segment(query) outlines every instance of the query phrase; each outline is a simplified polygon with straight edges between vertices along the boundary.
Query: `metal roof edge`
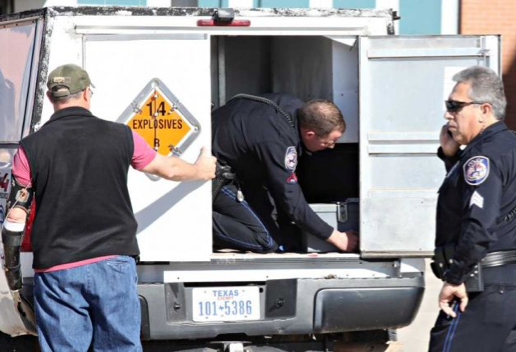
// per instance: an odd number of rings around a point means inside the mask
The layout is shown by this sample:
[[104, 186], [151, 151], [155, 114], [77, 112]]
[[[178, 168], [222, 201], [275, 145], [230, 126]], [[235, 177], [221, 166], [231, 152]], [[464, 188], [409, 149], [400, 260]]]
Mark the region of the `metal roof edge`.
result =
[[[4, 16], [20, 16], [41, 15], [46, 9], [51, 16], [152, 16], [211, 16], [217, 8], [191, 7], [149, 7], [115, 6], [80, 6], [76, 7], [64, 6], [55, 6], [41, 9], [28, 11]], [[234, 8], [235, 15], [239, 17], [365, 17], [392, 18], [393, 14], [392, 9], [355, 9], [333, 8]]]

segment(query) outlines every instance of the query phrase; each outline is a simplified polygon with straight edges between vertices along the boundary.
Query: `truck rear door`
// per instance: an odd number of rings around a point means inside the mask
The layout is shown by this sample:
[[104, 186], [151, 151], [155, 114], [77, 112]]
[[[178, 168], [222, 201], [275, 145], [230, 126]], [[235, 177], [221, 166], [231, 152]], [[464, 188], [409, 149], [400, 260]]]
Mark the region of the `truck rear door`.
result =
[[[156, 24], [151, 31], [134, 27], [126, 31], [122, 27], [134, 18], [117, 18], [122, 28], [107, 34], [97, 30], [89, 18], [87, 27], [81, 27], [81, 20], [77, 19], [77, 31], [83, 35], [83, 53], [84, 67], [89, 73], [98, 92], [93, 99], [92, 112], [101, 118], [114, 120], [126, 124], [145, 139], [149, 145], [163, 155], [180, 154], [183, 159], [194, 163], [202, 146], [210, 147], [211, 128], [210, 119], [210, 44], [208, 35], [202, 33], [178, 34], [172, 33], [155, 22], [170, 20], [170, 18], [148, 19]], [[211, 235], [211, 182], [172, 182], [147, 175], [130, 169], [128, 182], [133, 208], [139, 225], [137, 234], [142, 261], [208, 261], [212, 251]], [[146, 26], [146, 18], [141, 18], [141, 25]]]
[[360, 147], [360, 213], [361, 251], [363, 256], [428, 256], [432, 253], [435, 233], [435, 212], [438, 188], [445, 175], [444, 165], [436, 156], [441, 126], [445, 124], [444, 113], [444, 102], [454, 86], [452, 79], [453, 74], [469, 66], [482, 65], [500, 71], [500, 38], [496, 36], [417, 36], [359, 37]]

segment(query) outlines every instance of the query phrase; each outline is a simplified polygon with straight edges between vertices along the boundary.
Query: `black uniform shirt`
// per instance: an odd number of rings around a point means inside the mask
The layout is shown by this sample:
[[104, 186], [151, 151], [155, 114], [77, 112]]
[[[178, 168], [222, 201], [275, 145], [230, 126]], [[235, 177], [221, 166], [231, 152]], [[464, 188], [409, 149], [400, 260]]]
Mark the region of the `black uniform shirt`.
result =
[[262, 96], [271, 100], [292, 116], [292, 125], [272, 107], [264, 103], [245, 99], [234, 99], [212, 113], [213, 153], [217, 158], [229, 164], [236, 173], [245, 193], [249, 192], [258, 191], [266, 187], [279, 208], [293, 220], [298, 226], [312, 234], [324, 239], [328, 238], [334, 229], [326, 223], [309, 207], [299, 186], [295, 172], [298, 158], [302, 151], [302, 147], [297, 122], [296, 111], [305, 103], [294, 97], [283, 94], [267, 94]]
[[440, 157], [445, 161], [448, 173], [439, 191], [437, 211], [436, 246], [443, 246], [452, 243], [456, 244], [453, 263], [445, 275], [445, 281], [454, 284], [463, 283], [476, 264], [489, 252], [511, 249], [516, 249], [516, 220], [507, 215], [516, 208], [516, 137], [503, 122], [497, 122], [487, 128], [480, 134], [459, 154], [460, 158], [445, 159], [440, 149]]

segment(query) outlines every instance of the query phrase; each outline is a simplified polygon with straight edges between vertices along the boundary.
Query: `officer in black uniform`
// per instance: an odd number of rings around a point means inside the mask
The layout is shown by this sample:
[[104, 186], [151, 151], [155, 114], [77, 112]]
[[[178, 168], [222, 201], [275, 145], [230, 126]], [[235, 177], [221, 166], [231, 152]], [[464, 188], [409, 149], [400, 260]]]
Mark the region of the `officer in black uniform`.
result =
[[213, 153], [222, 164], [231, 167], [231, 172], [236, 174], [236, 178], [227, 184], [214, 196], [213, 221], [215, 246], [255, 252], [299, 251], [301, 240], [297, 230], [302, 229], [333, 244], [344, 251], [354, 250], [358, 239], [357, 234], [351, 230], [346, 233], [335, 230], [315, 214], [306, 202], [295, 173], [299, 156], [304, 152], [313, 152], [333, 147], [345, 130], [345, 123], [340, 111], [331, 101], [317, 100], [305, 103], [294, 97], [283, 94], [271, 94], [252, 96], [242, 94], [232, 98], [226, 105], [212, 112]]
[[439, 298], [440, 314], [431, 333], [430, 352], [481, 352], [516, 351], [513, 330], [516, 326], [516, 136], [504, 123], [506, 100], [501, 79], [491, 69], [475, 66], [457, 73], [453, 78], [456, 84], [446, 103], [445, 117], [448, 121], [441, 131], [439, 157], [444, 160], [448, 173], [439, 191], [437, 211], [436, 248], [433, 266], [436, 273], [444, 282]]

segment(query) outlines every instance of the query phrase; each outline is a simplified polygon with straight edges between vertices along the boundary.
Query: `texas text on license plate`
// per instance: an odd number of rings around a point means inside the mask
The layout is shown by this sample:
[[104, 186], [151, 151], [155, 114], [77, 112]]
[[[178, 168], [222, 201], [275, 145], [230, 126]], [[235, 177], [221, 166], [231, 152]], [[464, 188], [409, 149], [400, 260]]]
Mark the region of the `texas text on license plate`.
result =
[[229, 321], [260, 320], [260, 300], [259, 287], [251, 286], [245, 287], [222, 287], [200, 288], [194, 288], [192, 292], [193, 312], [193, 321], [201, 322], [212, 321]]

